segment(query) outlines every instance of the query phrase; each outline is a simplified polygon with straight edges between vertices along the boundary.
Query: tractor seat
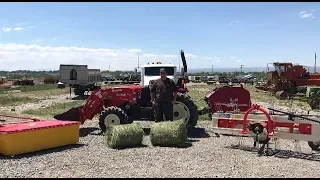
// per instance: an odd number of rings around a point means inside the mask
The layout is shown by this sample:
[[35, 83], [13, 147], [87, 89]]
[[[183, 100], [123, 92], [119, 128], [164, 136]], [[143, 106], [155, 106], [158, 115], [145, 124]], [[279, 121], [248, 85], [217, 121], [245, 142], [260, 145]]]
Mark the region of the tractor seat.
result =
[[140, 98], [140, 106], [143, 107], [150, 107], [151, 105], [151, 101], [150, 103], [151, 99], [149, 86], [144, 86], [141, 91]]

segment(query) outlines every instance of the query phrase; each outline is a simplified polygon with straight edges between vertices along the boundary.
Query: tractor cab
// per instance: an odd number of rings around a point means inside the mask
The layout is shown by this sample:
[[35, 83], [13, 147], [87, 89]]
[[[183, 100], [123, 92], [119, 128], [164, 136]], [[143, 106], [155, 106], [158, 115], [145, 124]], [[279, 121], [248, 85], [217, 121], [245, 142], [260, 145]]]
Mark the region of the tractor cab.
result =
[[154, 81], [160, 78], [160, 69], [163, 68], [167, 71], [167, 77], [173, 80], [177, 83], [178, 79], [177, 73], [176, 69], [178, 68], [174, 65], [172, 64], [162, 64], [162, 62], [158, 62], [154, 63], [149, 63], [141, 68], [141, 85], [145, 87], [150, 85], [150, 81], [151, 83]]
[[177, 70], [177, 66], [176, 66], [172, 64], [164, 64], [161, 62], [149, 63], [141, 67], [141, 84], [142, 88], [141, 95], [141, 106], [146, 106], [144, 107], [150, 106], [150, 99], [151, 101], [150, 93], [150, 89], [154, 81], [160, 78], [160, 69], [163, 68], [165, 69], [167, 73], [167, 77], [173, 80], [176, 84], [178, 88], [178, 92], [182, 93], [186, 93], [187, 92], [187, 88], [185, 88], [185, 83], [189, 82], [188, 81], [187, 70], [187, 65], [185, 57], [184, 52], [182, 49], [180, 53], [183, 66], [183, 68], [181, 68], [180, 76], [178, 76]]
[[277, 74], [281, 75], [281, 73], [287, 72], [289, 70], [293, 67], [292, 63], [281, 63], [275, 62], [277, 63], [273, 63], [275, 70], [279, 73]]
[[277, 63], [273, 63], [275, 70], [279, 75], [281, 77], [285, 77], [289, 80], [292, 80], [294, 78], [299, 78], [304, 77], [307, 73], [306, 69], [301, 65], [294, 65], [291, 63], [283, 63], [275, 62]]

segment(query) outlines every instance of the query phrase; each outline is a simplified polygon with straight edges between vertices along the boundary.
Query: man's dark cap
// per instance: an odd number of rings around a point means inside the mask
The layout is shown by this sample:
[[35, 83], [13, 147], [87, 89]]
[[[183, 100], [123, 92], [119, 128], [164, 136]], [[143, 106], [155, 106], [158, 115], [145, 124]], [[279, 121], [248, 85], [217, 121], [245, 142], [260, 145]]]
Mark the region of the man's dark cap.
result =
[[161, 68], [160, 70], [160, 74], [162, 72], [166, 72], [165, 68]]

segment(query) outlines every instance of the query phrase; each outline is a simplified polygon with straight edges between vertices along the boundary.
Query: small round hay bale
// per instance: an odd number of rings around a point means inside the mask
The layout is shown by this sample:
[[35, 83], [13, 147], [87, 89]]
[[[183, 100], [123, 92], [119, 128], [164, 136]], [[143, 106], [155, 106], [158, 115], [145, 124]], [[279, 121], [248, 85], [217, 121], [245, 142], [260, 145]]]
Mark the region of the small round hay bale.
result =
[[123, 148], [141, 146], [142, 144], [144, 132], [141, 126], [135, 123], [131, 123], [133, 124], [124, 124], [112, 126], [108, 131], [106, 135], [106, 142], [109, 147], [114, 148]]
[[179, 147], [185, 144], [185, 143], [187, 139], [187, 129], [185, 124], [183, 120], [179, 120], [171, 122], [170, 121], [155, 123], [151, 126], [150, 133], [150, 139], [153, 146], [174, 147]]

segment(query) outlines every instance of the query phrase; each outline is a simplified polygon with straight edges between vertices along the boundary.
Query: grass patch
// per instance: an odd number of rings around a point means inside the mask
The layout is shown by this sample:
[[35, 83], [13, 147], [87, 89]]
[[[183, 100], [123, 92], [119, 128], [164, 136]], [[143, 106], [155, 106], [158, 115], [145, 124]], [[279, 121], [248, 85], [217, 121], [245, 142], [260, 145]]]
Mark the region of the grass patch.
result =
[[278, 100], [273, 94], [269, 92], [265, 92], [261, 90], [257, 90], [254, 86], [248, 85], [249, 86], [244, 86], [250, 93], [252, 99], [259, 102], [273, 102], [275, 105], [288, 107], [297, 108], [305, 110], [312, 110], [307, 102], [307, 98], [303, 97], [297, 98], [295, 98], [292, 102], [288, 100]]
[[41, 85], [29, 86], [22, 86], [18, 88], [22, 91], [21, 92], [39, 91], [49, 90], [58, 89], [56, 84], [39, 84]]
[[5, 91], [16, 90], [20, 90], [22, 92], [39, 91], [50, 90], [57, 89], [57, 85], [55, 84], [39, 84], [41, 85], [27, 86], [23, 86], [12, 88], [8, 88], [10, 89], [6, 88], [0, 87], [0, 93], [4, 93]]
[[5, 96], [0, 96], [0, 102], [1, 106], [10, 106], [15, 105], [13, 106], [19, 105], [25, 103], [38, 102], [39, 100], [40, 99], [36, 99], [28, 97], [19, 97], [11, 95], [3, 95]]
[[[67, 94], [69, 93], [69, 89], [67, 88], [65, 89], [56, 89], [44, 90], [30, 91], [23, 94], [23, 95], [27, 96], [29, 95], [31, 96], [36, 94], [39, 97], [46, 97], [59, 95], [63, 94]], [[73, 95], [73, 90], [72, 93]]]
[[37, 116], [41, 116], [44, 117], [49, 116], [51, 117], [57, 114], [63, 113], [64, 112], [68, 110], [73, 107], [82, 105], [84, 101], [71, 101], [73, 102], [63, 103], [57, 103], [51, 106], [43, 108], [36, 109], [32, 109], [24, 111], [21, 113], [25, 114]]
[[[62, 89], [58, 89], [56, 85], [52, 84], [44, 84], [42, 85], [28, 86], [13, 88], [7, 89], [0, 87], [0, 96], [2, 95], [9, 94], [13, 94], [17, 96], [24, 96], [29, 97], [27, 96], [32, 96], [36, 95], [36, 98], [44, 98], [49, 96], [53, 96], [62, 94], [66, 94], [70, 92], [69, 88]], [[14, 90], [19, 90], [22, 92], [9, 92], [12, 91], [16, 91]]]
[[[192, 98], [195, 102], [196, 106], [197, 104], [198, 110], [199, 110], [207, 106], [206, 102], [199, 99], [203, 99], [205, 96], [205, 95], [212, 91], [211, 90], [218, 86], [214, 85], [202, 85], [196, 86], [198, 85], [189, 86], [189, 88], [187, 84], [187, 87], [189, 91], [188, 93]], [[204, 114], [206, 115], [199, 115], [199, 121], [206, 120], [210, 120], [208, 114]]]

